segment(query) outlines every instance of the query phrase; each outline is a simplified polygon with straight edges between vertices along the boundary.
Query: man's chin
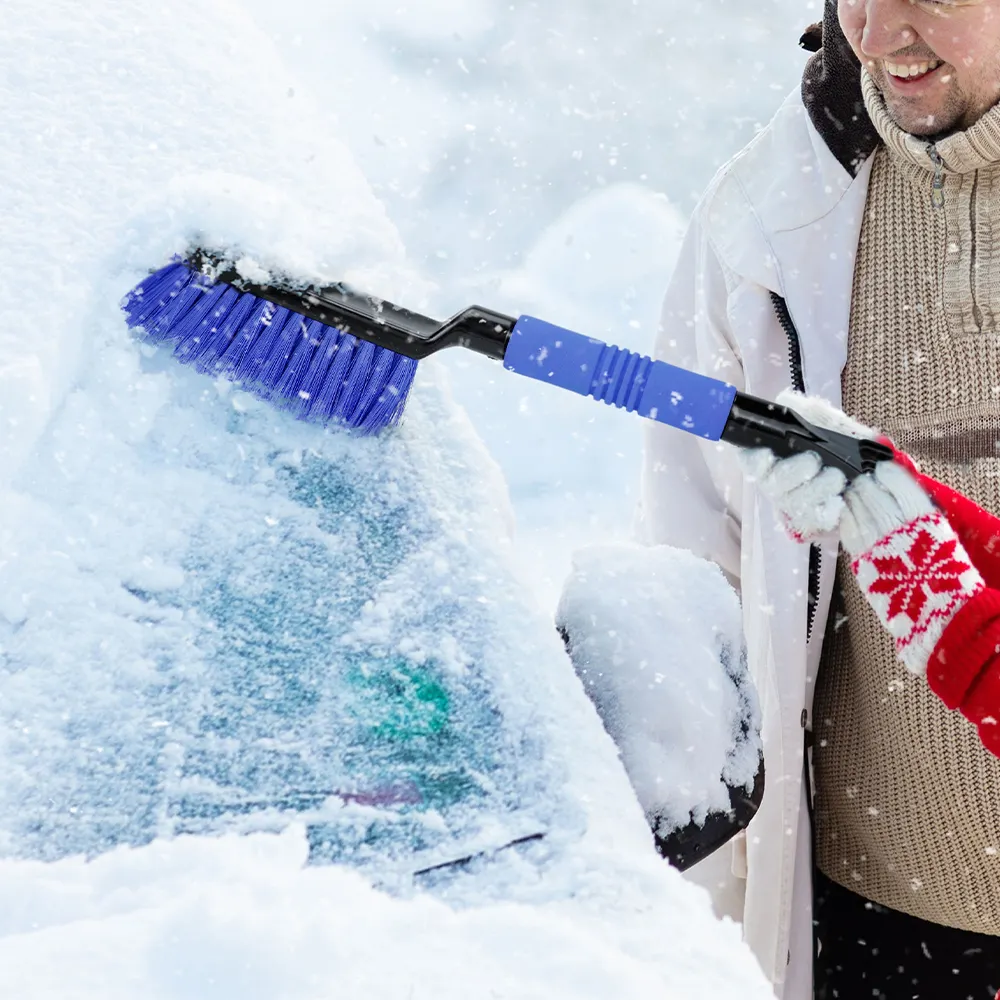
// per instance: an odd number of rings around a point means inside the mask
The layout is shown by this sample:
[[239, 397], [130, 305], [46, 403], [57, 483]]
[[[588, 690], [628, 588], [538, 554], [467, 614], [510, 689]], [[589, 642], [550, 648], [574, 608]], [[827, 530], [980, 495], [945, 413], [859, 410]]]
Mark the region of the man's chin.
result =
[[919, 138], [930, 138], [942, 131], [933, 120], [928, 120], [928, 116], [917, 117], [907, 114], [898, 114], [890, 107], [890, 116], [893, 120], [902, 130]]
[[953, 131], [956, 123], [951, 120], [951, 116], [916, 106], [910, 102], [893, 100], [891, 96], [886, 95], [886, 108], [890, 117], [896, 125], [908, 133], [921, 138], [930, 138], [947, 134]]
[[954, 108], [949, 108], [949, 102], [939, 100], [932, 103], [928, 100], [921, 101], [900, 96], [892, 91], [880, 74], [874, 78], [875, 82], [883, 97], [888, 114], [894, 123], [903, 130], [917, 137], [929, 139], [948, 135], [961, 128], [961, 115], [955, 112]]

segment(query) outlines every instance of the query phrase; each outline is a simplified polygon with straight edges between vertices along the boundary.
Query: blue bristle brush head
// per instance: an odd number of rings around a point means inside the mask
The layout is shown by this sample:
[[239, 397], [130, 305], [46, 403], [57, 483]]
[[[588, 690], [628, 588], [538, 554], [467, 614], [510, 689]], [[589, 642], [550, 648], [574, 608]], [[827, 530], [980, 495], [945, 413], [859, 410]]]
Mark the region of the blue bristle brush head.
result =
[[176, 260], [145, 278], [121, 303], [129, 327], [141, 332], [147, 342], [172, 348], [173, 356], [203, 373], [228, 378], [255, 395], [307, 422], [340, 424], [371, 435], [398, 423], [414, 378], [417, 361], [380, 347], [222, 282], [214, 282], [183, 260]]

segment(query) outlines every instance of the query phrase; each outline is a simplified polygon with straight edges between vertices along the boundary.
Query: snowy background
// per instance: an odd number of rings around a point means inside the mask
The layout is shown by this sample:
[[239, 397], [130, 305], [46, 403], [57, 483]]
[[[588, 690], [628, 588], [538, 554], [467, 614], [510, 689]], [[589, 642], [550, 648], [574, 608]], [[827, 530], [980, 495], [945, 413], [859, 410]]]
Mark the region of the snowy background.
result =
[[[577, 544], [628, 537], [638, 471], [639, 420], [510, 376], [484, 360], [453, 355], [421, 377], [403, 433], [374, 443], [318, 435], [134, 345], [116, 303], [147, 267], [184, 245], [194, 226], [310, 267], [318, 261], [357, 284], [442, 316], [472, 302], [545, 317], [647, 351], [686, 215], [717, 164], [750, 137], [796, 80], [804, 58], [794, 43], [815, 9], [791, 0], [634, 3], [355, 2], [178, 0], [167, 15], [136, 0], [7, 1], [0, 71], [0, 212], [6, 224], [0, 280], [0, 760], [0, 994], [41, 1000], [161, 998], [633, 997], [768, 996], [735, 926], [714, 922], [706, 899], [654, 856], [641, 810], [552, 630], [551, 614]], [[337, 747], [312, 730], [328, 676], [317, 661], [304, 695], [243, 656], [226, 657], [267, 614], [303, 614], [295, 629], [264, 631], [291, 663], [333, 640], [373, 662], [401, 657], [396, 676], [432, 728], [434, 700], [487, 682], [510, 727], [496, 726], [497, 772], [518, 778], [484, 793], [507, 804], [487, 814], [443, 811], [439, 833], [473, 850], [545, 824], [548, 841], [491, 868], [494, 905], [469, 906], [461, 891], [389, 896], [347, 867], [302, 867], [313, 843], [302, 825], [251, 837], [150, 839], [178, 831], [176, 806], [198, 802], [190, 830], [211, 829], [212, 809], [243, 781], [287, 786], [286, 762], [336, 763]], [[517, 530], [513, 556], [505, 539], [509, 488]], [[244, 828], [282, 828], [251, 807]], [[441, 668], [433, 691], [406, 670]], [[354, 584], [376, 597], [356, 608]], [[258, 758], [226, 755], [253, 742]], [[472, 423], [450, 401], [446, 375]]]
[[[437, 287], [428, 304], [441, 318], [475, 301], [514, 314], [531, 313], [636, 350], [650, 352], [662, 298], [687, 216], [716, 169], [753, 136], [799, 79], [806, 55], [796, 44], [804, 26], [822, 16], [819, 0], [514, 0], [343, 0], [335, 4], [304, 0], [241, 0], [275, 42], [287, 65], [289, 88], [315, 93], [337, 134], [346, 140], [405, 241], [408, 256]], [[520, 558], [546, 606], [554, 606], [574, 547], [628, 535], [638, 481], [641, 426], [631, 416], [512, 378], [482, 359], [450, 356], [454, 392], [504, 471], [517, 515]]]

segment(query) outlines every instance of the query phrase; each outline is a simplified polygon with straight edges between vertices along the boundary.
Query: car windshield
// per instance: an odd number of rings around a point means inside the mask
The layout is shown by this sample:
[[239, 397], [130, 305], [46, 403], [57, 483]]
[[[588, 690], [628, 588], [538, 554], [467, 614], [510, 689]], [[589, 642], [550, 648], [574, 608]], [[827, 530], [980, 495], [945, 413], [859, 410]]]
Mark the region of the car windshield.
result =
[[[121, 522], [119, 543], [101, 546], [116, 531], [92, 531], [78, 543], [92, 550], [91, 585], [78, 577], [49, 583], [65, 597], [58, 634], [29, 617], [6, 645], [7, 675], [21, 674], [3, 705], [14, 728], [30, 702], [47, 701], [15, 751], [20, 780], [7, 785], [2, 821], [9, 854], [48, 859], [147, 842], [159, 835], [282, 828], [292, 818], [306, 823], [312, 860], [415, 872], [545, 835], [560, 800], [560, 770], [546, 761], [545, 736], [511, 668], [530, 670], [530, 663], [512, 663], [504, 635], [516, 629], [495, 597], [509, 586], [501, 564], [468, 531], [448, 496], [480, 499], [447, 478], [475, 476], [455, 444], [429, 443], [427, 425], [366, 440], [308, 427], [258, 406], [243, 414], [183, 393], [201, 379], [154, 355], [146, 365], [175, 379], [180, 390], [139, 447], [120, 450], [119, 492], [101, 515]], [[68, 503], [50, 511], [62, 532], [81, 531], [80, 510]], [[130, 566], [122, 546], [130, 536], [148, 553]], [[426, 402], [438, 401], [437, 388], [424, 388]]]

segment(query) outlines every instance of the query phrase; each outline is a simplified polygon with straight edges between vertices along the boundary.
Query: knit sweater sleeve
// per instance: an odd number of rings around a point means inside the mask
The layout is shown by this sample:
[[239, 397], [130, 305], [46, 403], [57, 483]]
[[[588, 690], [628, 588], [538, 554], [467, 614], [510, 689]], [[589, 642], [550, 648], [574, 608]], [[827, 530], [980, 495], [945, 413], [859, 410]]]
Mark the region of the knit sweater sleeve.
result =
[[958, 710], [976, 726], [984, 746], [996, 756], [1000, 756], [1000, 589], [986, 588], [967, 603], [947, 626], [930, 657], [927, 670], [927, 680], [933, 692], [952, 710]]
[[962, 607], [944, 630], [928, 661], [927, 678], [930, 687], [949, 709], [958, 710], [977, 727], [982, 743], [992, 753], [1000, 757], [1000, 520], [955, 490], [921, 473], [910, 458], [897, 450], [896, 458], [909, 469], [945, 515], [984, 580], [987, 587]]

